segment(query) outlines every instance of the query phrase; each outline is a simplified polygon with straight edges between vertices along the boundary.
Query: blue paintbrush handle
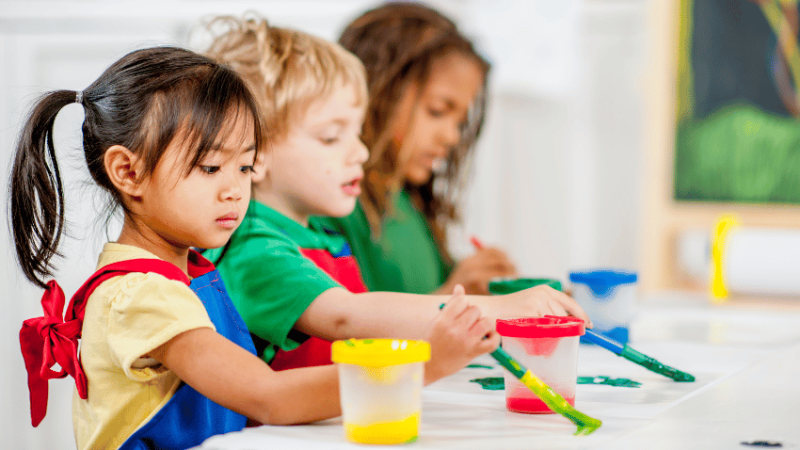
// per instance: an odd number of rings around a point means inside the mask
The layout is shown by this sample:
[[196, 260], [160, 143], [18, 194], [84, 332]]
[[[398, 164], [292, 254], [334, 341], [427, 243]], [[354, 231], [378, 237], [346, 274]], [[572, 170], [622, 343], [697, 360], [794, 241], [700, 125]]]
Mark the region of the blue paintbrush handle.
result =
[[625, 345], [596, 332], [586, 328], [584, 337], [589, 341], [615, 353], [615, 354], [620, 355], [624, 352]]

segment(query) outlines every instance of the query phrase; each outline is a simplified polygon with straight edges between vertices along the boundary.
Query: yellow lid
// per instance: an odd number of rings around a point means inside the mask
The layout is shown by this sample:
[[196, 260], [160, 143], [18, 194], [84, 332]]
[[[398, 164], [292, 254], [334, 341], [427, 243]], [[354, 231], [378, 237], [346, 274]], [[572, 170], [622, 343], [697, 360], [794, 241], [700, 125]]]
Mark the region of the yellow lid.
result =
[[344, 363], [365, 366], [384, 366], [426, 361], [430, 359], [430, 346], [428, 342], [415, 340], [381, 339], [351, 339], [342, 341], [335, 341], [332, 346], [332, 361], [338, 363]]

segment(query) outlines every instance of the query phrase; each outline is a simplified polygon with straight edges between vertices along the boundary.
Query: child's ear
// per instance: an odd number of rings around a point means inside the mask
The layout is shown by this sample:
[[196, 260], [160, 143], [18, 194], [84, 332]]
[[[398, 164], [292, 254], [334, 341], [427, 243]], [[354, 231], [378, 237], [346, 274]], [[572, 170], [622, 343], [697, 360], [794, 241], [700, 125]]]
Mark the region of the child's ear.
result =
[[267, 171], [270, 165], [271, 155], [271, 151], [268, 150], [259, 152], [255, 160], [254, 165], [254, 169], [252, 177], [252, 183], [258, 183], [263, 181], [266, 176]]
[[107, 174], [111, 182], [117, 190], [132, 197], [137, 197], [141, 196], [142, 190], [141, 176], [143, 169], [143, 161], [134, 153], [124, 146], [119, 145], [115, 145], [106, 150], [104, 157], [104, 166]]

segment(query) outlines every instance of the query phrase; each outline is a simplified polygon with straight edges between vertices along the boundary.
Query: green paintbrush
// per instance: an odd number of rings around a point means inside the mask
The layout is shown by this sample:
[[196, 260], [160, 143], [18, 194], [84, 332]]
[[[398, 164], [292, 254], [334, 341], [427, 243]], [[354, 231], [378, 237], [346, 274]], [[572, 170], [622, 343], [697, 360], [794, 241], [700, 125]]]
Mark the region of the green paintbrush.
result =
[[516, 377], [535, 394], [552, 410], [567, 418], [577, 425], [577, 429], [574, 435], [589, 435], [601, 426], [602, 422], [579, 411], [569, 404], [565, 399], [523, 366], [503, 349], [499, 348], [491, 353], [491, 356]]
[[[490, 354], [495, 360], [508, 370], [536, 395], [553, 411], [558, 413], [567, 418], [577, 425], [577, 429], [574, 435], [587, 435], [592, 433], [601, 426], [602, 422], [579, 411], [567, 402], [564, 398], [543, 382], [535, 375], [523, 366], [503, 349], [499, 347]], [[444, 303], [440, 305], [440, 309], [446, 305]]]
[[659, 374], [670, 378], [678, 382], [691, 382], [695, 381], [695, 377], [687, 373], [666, 365], [654, 359], [631, 348], [627, 345], [613, 340], [599, 333], [587, 329], [584, 336], [588, 341], [596, 344], [628, 360]]

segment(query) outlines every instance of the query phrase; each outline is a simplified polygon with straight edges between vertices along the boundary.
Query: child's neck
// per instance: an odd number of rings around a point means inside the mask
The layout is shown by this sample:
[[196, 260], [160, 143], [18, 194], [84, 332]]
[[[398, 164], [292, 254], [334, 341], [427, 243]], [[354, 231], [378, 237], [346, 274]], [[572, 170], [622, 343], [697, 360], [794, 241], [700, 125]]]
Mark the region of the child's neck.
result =
[[268, 206], [278, 212], [305, 227], [308, 227], [308, 220], [310, 215], [300, 213], [290, 206], [286, 200], [269, 189], [259, 188], [259, 186], [254, 184], [253, 189], [253, 199]]
[[184, 273], [188, 274], [188, 256], [189, 248], [175, 245], [168, 242], [153, 232], [147, 233], [146, 230], [142, 230], [131, 224], [126, 220], [119, 237], [116, 243], [137, 247], [147, 251], [153, 254], [164, 261], [171, 263], [181, 269]]

